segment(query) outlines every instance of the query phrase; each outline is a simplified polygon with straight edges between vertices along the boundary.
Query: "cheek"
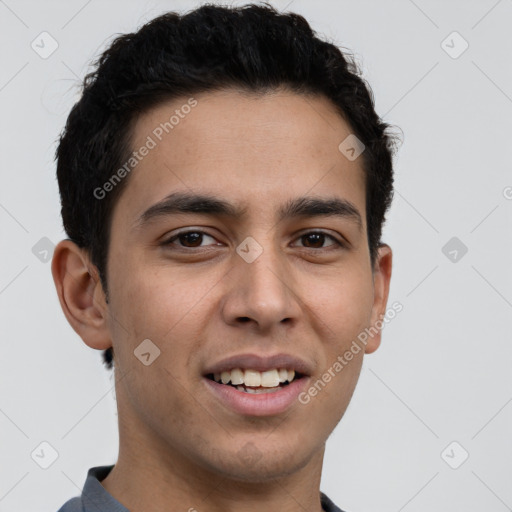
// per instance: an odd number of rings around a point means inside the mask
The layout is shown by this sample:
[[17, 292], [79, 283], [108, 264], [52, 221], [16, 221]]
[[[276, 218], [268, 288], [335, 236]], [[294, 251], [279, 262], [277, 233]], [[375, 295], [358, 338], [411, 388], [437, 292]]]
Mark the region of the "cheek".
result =
[[309, 428], [319, 428], [314, 418], [321, 414], [326, 420], [321, 424], [327, 437], [334, 426], [340, 421], [348, 406], [356, 386], [361, 369], [365, 349], [358, 340], [358, 336], [370, 325], [373, 296], [373, 288], [371, 279], [367, 274], [354, 272], [350, 278], [344, 278], [338, 286], [327, 285], [320, 287], [310, 299], [309, 303], [314, 310], [314, 317], [318, 318], [318, 335], [322, 343], [324, 352], [319, 373], [311, 383], [308, 393], [311, 397], [311, 414], [308, 419]]
[[172, 299], [178, 295], [172, 282], [166, 284], [155, 278], [152, 272], [145, 272], [143, 267], [138, 267], [136, 271], [132, 269], [123, 276], [119, 275], [115, 276], [116, 285], [112, 292], [112, 308], [113, 314], [118, 314], [119, 322], [126, 326], [127, 330], [123, 336], [138, 339], [153, 338], [161, 337], [166, 328], [171, 329], [173, 318], [180, 314], [181, 303]]
[[343, 273], [337, 281], [333, 283], [334, 277], [316, 286], [314, 292], [308, 294], [308, 306], [322, 322], [327, 335], [325, 339], [332, 339], [333, 349], [339, 349], [348, 344], [362, 331], [369, 326], [373, 302], [373, 289], [371, 276], [362, 269], [356, 269], [352, 271]]
[[211, 301], [211, 297], [206, 294], [219, 278], [214, 275], [193, 276], [186, 272], [168, 268], [164, 265], [158, 266], [143, 265], [140, 261], [124, 267], [123, 274], [114, 272], [112, 276], [112, 298], [111, 311], [118, 321], [111, 326], [115, 329], [115, 339], [123, 340], [122, 350], [126, 351], [125, 347], [132, 352], [145, 339], [150, 339], [162, 350], [162, 360], [167, 359], [167, 353], [172, 346], [173, 353], [170, 357], [179, 357], [181, 346], [203, 329], [208, 320], [205, 308]]
[[[168, 417], [169, 411], [178, 408], [185, 412], [194, 407], [184, 390], [188, 384], [189, 359], [194, 350], [193, 343], [204, 328], [201, 324], [206, 317], [201, 300], [205, 293], [203, 287], [195, 286], [188, 279], [188, 286], [184, 286], [185, 279], [175, 271], [171, 277], [166, 269], [139, 265], [136, 273], [132, 270], [112, 275], [112, 298], [111, 311], [116, 317], [111, 326], [116, 360], [127, 376], [123, 386], [125, 397], [140, 414], [150, 414], [146, 421], [157, 424], [161, 421], [168, 425], [182, 421]], [[146, 366], [135, 356], [142, 353], [140, 347], [144, 347], [144, 352], [150, 352], [150, 359], [157, 354], [153, 362]], [[160, 405], [166, 402], [170, 404], [168, 408]], [[191, 409], [190, 414], [198, 414]]]

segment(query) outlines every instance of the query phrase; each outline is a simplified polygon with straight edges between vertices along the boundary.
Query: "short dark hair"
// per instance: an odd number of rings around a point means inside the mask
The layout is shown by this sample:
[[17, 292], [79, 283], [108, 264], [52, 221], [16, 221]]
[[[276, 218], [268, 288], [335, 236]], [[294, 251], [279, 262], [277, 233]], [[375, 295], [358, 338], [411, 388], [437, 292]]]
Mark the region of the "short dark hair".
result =
[[[281, 13], [266, 2], [238, 7], [230, 7], [206, 4], [182, 15], [170, 11], [148, 22], [136, 32], [118, 36], [94, 63], [94, 70], [84, 77], [82, 95], [69, 114], [56, 151], [57, 175], [61, 199], [63, 224], [68, 237], [81, 248], [86, 248], [98, 272], [108, 300], [106, 267], [113, 208], [129, 177], [124, 179], [100, 200], [94, 194], [130, 156], [134, 124], [140, 114], [168, 100], [202, 92], [233, 88], [245, 92], [261, 94], [282, 88], [304, 95], [321, 95], [329, 99], [365, 146], [362, 156], [365, 174], [368, 244], [373, 265], [381, 237], [382, 226], [393, 195], [392, 151], [395, 139], [388, 131], [389, 125], [381, 121], [374, 109], [373, 91], [361, 75], [352, 55], [319, 38], [304, 18], [296, 13]], [[103, 354], [107, 368], [113, 367], [113, 350], [108, 348]]]

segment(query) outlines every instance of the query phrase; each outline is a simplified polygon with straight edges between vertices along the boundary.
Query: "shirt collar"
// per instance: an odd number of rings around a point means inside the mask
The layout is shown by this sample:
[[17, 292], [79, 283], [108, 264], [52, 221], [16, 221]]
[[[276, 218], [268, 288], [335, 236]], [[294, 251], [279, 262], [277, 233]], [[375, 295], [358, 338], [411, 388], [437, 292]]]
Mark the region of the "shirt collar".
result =
[[[114, 465], [102, 466], [93, 467], [89, 469], [82, 493], [82, 500], [84, 508], [84, 512], [97, 512], [105, 510], [109, 512], [129, 512], [129, 510], [120, 503], [102, 486], [101, 481], [107, 477]], [[342, 512], [325, 494], [321, 492], [321, 504], [324, 512]]]
[[102, 466], [93, 467], [89, 469], [82, 493], [82, 499], [84, 512], [98, 512], [102, 511], [109, 512], [129, 512], [129, 510], [120, 503], [102, 486], [101, 482], [111, 471], [114, 465]]

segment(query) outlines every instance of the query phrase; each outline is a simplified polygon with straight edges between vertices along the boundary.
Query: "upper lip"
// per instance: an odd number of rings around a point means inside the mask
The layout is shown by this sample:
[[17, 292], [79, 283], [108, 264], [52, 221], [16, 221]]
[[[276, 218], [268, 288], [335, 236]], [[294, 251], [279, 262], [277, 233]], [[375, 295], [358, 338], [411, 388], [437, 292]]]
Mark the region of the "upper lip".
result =
[[237, 368], [246, 369], [250, 369], [262, 372], [273, 369], [286, 369], [293, 370], [297, 373], [308, 376], [312, 374], [312, 366], [306, 361], [295, 356], [283, 353], [268, 356], [264, 356], [252, 353], [246, 353], [231, 356], [224, 359], [213, 364], [206, 369], [204, 375], [219, 373]]

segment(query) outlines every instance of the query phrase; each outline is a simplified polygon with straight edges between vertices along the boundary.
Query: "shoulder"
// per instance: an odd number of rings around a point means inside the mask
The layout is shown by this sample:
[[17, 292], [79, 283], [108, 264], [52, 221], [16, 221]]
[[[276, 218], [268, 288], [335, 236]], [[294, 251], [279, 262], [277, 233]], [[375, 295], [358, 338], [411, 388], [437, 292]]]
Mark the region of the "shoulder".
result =
[[82, 500], [78, 497], [76, 497], [67, 501], [57, 512], [83, 512]]
[[331, 501], [328, 496], [321, 492], [321, 505], [324, 512], [344, 512]]
[[100, 482], [109, 474], [114, 465], [107, 466], [97, 466], [93, 467], [88, 470], [86, 480], [81, 495], [72, 498], [65, 502], [57, 512], [96, 512], [100, 510], [106, 510], [120, 512], [126, 512], [126, 509], [113, 498], [103, 487]]

